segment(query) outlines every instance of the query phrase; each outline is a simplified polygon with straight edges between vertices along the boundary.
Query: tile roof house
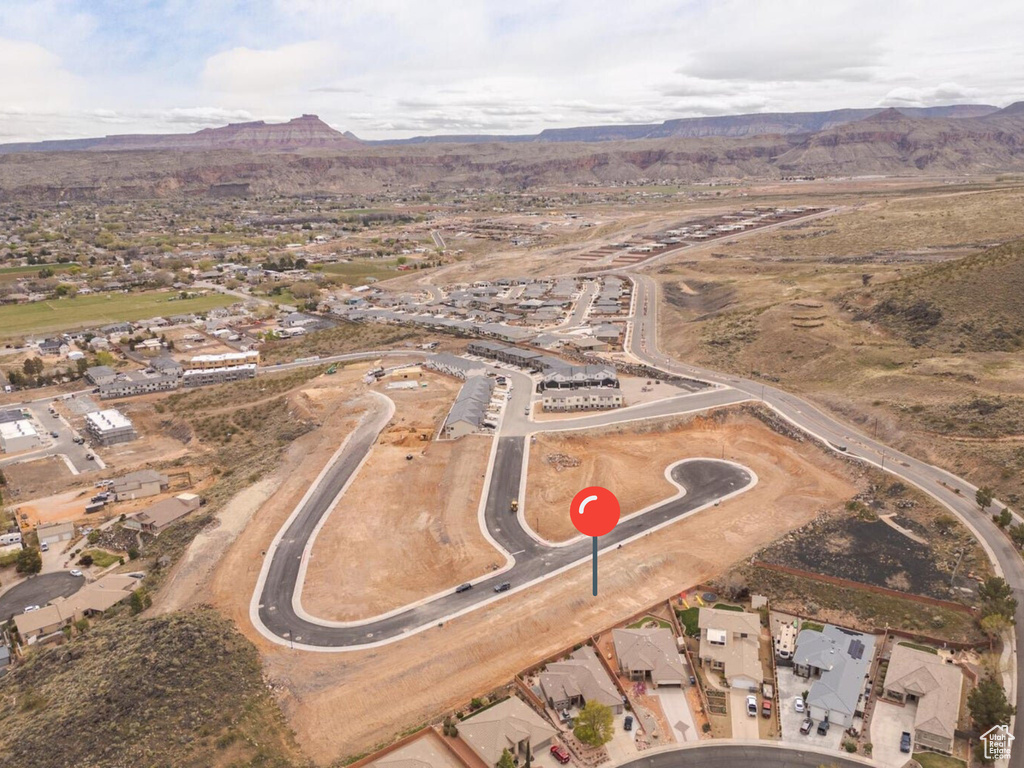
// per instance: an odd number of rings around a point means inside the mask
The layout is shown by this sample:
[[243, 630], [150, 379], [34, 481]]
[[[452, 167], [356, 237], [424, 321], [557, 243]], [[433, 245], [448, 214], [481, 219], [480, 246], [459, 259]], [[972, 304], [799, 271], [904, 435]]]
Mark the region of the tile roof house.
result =
[[875, 637], [826, 624], [822, 630], [804, 629], [798, 634], [793, 662], [795, 674], [813, 680], [807, 696], [808, 713], [813, 720], [828, 719], [833, 725], [850, 726], [855, 716], [861, 715], [866, 679], [874, 653]]
[[548, 703], [557, 710], [572, 706], [581, 706], [590, 701], [596, 701], [611, 708], [615, 714], [621, 713], [623, 708], [621, 695], [593, 649], [587, 645], [573, 652], [567, 660], [549, 663], [539, 677], [540, 686]]
[[459, 736], [487, 766], [496, 766], [504, 750], [508, 749], [515, 758], [525, 758], [528, 744], [532, 754], [544, 752], [557, 730], [519, 699], [514, 696], [459, 723]]
[[635, 680], [650, 680], [655, 687], [662, 685], [682, 685], [687, 676], [686, 670], [679, 654], [675, 639], [670, 630], [661, 627], [648, 629], [612, 629], [612, 638], [619, 667], [621, 673]]
[[763, 671], [759, 656], [761, 628], [760, 615], [752, 613], [701, 607], [698, 616], [698, 625], [700, 629], [699, 654], [701, 664], [723, 675], [731, 687], [749, 688], [760, 684], [764, 678]]
[[916, 746], [952, 755], [955, 731], [958, 725], [963, 685], [963, 675], [959, 667], [945, 661], [936, 654], [897, 644], [892, 651], [884, 682], [883, 690], [885, 698], [908, 705], [916, 704], [914, 723]]

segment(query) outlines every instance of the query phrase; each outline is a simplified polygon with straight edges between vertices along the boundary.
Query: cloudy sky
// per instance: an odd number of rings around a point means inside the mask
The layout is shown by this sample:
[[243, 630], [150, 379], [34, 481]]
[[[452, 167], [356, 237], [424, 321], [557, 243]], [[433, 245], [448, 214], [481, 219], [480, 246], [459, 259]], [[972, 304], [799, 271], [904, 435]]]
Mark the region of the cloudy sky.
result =
[[630, 0], [193, 0], [0, 0], [0, 142], [139, 132], [179, 132], [250, 119], [284, 120], [302, 113], [316, 113], [333, 126], [369, 139], [443, 133], [531, 133], [550, 127], [656, 121], [678, 117], [766, 111], [818, 110], [843, 107], [987, 103], [1003, 106], [1024, 96], [1024, 16], [1019, 1], [876, 0]]

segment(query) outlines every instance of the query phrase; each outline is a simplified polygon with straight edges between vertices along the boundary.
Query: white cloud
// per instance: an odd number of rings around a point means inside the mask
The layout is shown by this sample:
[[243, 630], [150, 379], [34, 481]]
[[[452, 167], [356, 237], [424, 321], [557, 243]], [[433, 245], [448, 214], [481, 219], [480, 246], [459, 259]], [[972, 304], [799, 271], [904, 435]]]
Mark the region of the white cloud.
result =
[[58, 57], [41, 46], [28, 42], [0, 38], [0, 102], [9, 108], [15, 107], [20, 108], [42, 107], [48, 109], [57, 109], [71, 105], [81, 86], [79, 79], [65, 69]]
[[955, 83], [944, 83], [934, 87], [919, 88], [904, 86], [890, 90], [880, 102], [881, 106], [904, 107], [922, 107], [962, 103], [966, 103], [978, 98], [979, 94], [975, 89], [963, 87]]
[[323, 72], [335, 67], [338, 57], [335, 48], [325, 41], [312, 40], [271, 49], [256, 50], [245, 47], [238, 47], [213, 55], [206, 60], [201, 77], [202, 85], [209, 90], [232, 96], [286, 91], [298, 89], [306, 90], [321, 77]]

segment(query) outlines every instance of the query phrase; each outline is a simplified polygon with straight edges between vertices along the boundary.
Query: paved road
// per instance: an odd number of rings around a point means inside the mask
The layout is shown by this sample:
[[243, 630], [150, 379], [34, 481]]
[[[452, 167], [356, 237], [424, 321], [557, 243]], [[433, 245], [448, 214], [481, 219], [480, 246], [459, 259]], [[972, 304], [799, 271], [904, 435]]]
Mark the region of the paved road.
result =
[[34, 576], [14, 586], [0, 596], [0, 624], [9, 621], [13, 615], [22, 613], [25, 607], [31, 605], [43, 606], [58, 597], [67, 597], [77, 592], [85, 583], [84, 577], [71, 576], [67, 571]]
[[[1016, 648], [1024, 647], [1024, 561], [1007, 538], [991, 520], [991, 512], [981, 513], [974, 500], [976, 487], [946, 471], [891, 448], [865, 434], [858, 429], [827, 414], [806, 400], [761, 382], [718, 373], [694, 366], [678, 363], [659, 351], [657, 344], [657, 285], [647, 275], [635, 274], [637, 317], [628, 340], [628, 350], [636, 358], [670, 372], [692, 376], [731, 387], [753, 398], [759, 399], [800, 428], [824, 440], [834, 448], [845, 446], [847, 455], [873, 463], [920, 488], [951, 510], [973, 530], [994, 559], [998, 568], [1013, 590], [1018, 603], [1014, 631]], [[1012, 696], [1019, 712], [1024, 712], [1024, 687], [1018, 684]], [[1012, 752], [1010, 766], [1017, 768], [1024, 766], [1024, 748]], [[1024, 745], [1024, 716], [1015, 719], [1014, 735]], [[997, 502], [994, 507], [1000, 510], [1004, 506]]]
[[824, 766], [839, 768], [860, 768], [876, 764], [866, 759], [842, 756], [830, 751], [817, 750], [811, 747], [797, 749], [766, 744], [749, 744], [718, 742], [710, 741], [699, 745], [649, 753], [635, 760], [619, 764], [619, 768], [816, 768]]
[[[511, 555], [512, 566], [473, 581], [473, 588], [460, 593], [448, 590], [411, 606], [362, 622], [327, 622], [310, 617], [296, 607], [294, 598], [301, 584], [306, 546], [318, 525], [333, 505], [391, 414], [384, 411], [365, 421], [353, 434], [341, 454], [300, 505], [270, 553], [251, 613], [255, 624], [266, 636], [306, 648], [342, 650], [377, 645], [423, 630], [492, 601], [504, 599], [529, 585], [590, 560], [591, 541], [582, 538], [564, 546], [547, 546], [533, 539], [510, 509], [511, 500], [518, 497], [522, 474], [525, 437], [499, 437], [484, 512], [485, 530], [501, 550]], [[688, 491], [685, 495], [622, 521], [612, 533], [601, 538], [601, 550], [610, 549], [714, 503], [718, 499], [747, 489], [756, 479], [740, 466], [710, 458], [680, 463], [673, 468], [671, 477]], [[507, 580], [513, 587], [507, 592], [495, 593], [493, 588]]]

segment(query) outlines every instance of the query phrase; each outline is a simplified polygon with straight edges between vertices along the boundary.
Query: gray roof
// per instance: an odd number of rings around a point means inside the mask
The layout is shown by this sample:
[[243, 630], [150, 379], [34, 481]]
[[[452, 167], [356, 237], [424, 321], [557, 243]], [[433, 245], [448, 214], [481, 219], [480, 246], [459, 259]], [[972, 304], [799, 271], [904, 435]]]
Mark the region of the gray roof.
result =
[[797, 635], [796, 648], [793, 661], [795, 665], [813, 667], [821, 671], [820, 677], [811, 685], [807, 699], [809, 706], [851, 715], [855, 712], [874, 653], [875, 640], [874, 636], [840, 628], [826, 624], [821, 632], [811, 629], [804, 629]]
[[489, 377], [476, 375], [468, 377], [463, 385], [457, 398], [452, 407], [446, 420], [446, 426], [462, 421], [468, 422], [478, 427], [482, 424], [486, 413], [494, 383]]
[[585, 646], [573, 652], [568, 660], [549, 663], [544, 671], [540, 675], [540, 684], [547, 698], [555, 703], [580, 696], [587, 702], [594, 700], [608, 706], [621, 705], [621, 698], [617, 688], [591, 647]]

